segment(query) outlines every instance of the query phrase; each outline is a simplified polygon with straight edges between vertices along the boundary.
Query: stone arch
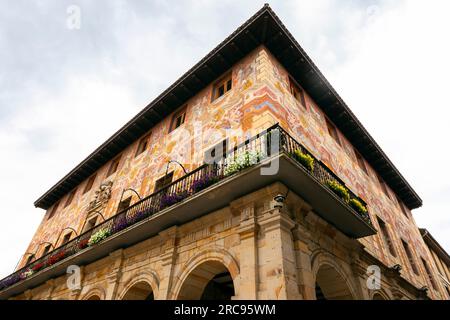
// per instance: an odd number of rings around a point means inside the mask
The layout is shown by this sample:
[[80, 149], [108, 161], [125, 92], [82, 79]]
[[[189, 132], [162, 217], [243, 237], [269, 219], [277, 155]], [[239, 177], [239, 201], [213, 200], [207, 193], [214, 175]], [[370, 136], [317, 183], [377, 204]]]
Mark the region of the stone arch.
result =
[[[117, 300], [152, 300], [156, 297], [158, 297], [159, 289], [159, 285], [160, 281], [156, 273], [152, 271], [144, 271], [135, 276], [131, 275], [128, 280], [126, 280], [120, 294], [117, 296]], [[152, 293], [153, 299], [149, 299], [150, 294]]]
[[387, 294], [385, 292], [381, 290], [376, 290], [378, 291], [374, 291], [371, 296], [371, 300], [391, 300]]
[[[202, 290], [214, 276], [216, 272], [227, 272], [230, 274], [234, 289], [234, 295], [238, 296], [238, 288], [239, 266], [236, 260], [231, 253], [224, 249], [220, 248], [209, 248], [201, 251], [191, 258], [186, 264], [184, 269], [177, 278], [178, 280], [174, 286], [172, 291], [171, 299], [199, 299]], [[188, 298], [185, 294], [186, 286], [191, 284], [196, 281], [197, 292], [193, 290]], [[186, 281], [191, 281], [190, 283]]]
[[357, 299], [357, 289], [351, 277], [351, 269], [346, 270], [345, 266], [340, 264], [336, 258], [330, 254], [322, 251], [319, 251], [312, 255], [312, 267], [311, 269], [314, 276], [314, 284], [316, 288], [316, 299], [324, 298], [330, 300], [353, 300]]
[[80, 298], [80, 300], [105, 300], [106, 298], [106, 294], [104, 289], [100, 287], [96, 287], [91, 289]]

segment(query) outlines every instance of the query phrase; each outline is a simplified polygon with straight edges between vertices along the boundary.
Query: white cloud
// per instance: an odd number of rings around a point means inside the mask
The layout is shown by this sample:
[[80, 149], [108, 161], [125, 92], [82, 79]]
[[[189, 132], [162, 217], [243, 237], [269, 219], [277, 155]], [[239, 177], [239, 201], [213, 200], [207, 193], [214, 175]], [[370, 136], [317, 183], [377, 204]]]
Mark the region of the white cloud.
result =
[[373, 22], [354, 34], [359, 38], [351, 49], [352, 59], [343, 64], [338, 64], [330, 71], [329, 78], [353, 110], [396, 165], [424, 200], [424, 207], [413, 212], [418, 226], [428, 228], [448, 251], [450, 247], [450, 217], [445, 213], [449, 206], [450, 174], [446, 167], [446, 160], [450, 155], [450, 150], [446, 148], [448, 136], [448, 118], [450, 114], [450, 103], [446, 96], [448, 82], [447, 76], [450, 72], [450, 44], [446, 39], [450, 24], [446, 16], [450, 6], [447, 1], [407, 1], [401, 6], [386, 9], [382, 7]]

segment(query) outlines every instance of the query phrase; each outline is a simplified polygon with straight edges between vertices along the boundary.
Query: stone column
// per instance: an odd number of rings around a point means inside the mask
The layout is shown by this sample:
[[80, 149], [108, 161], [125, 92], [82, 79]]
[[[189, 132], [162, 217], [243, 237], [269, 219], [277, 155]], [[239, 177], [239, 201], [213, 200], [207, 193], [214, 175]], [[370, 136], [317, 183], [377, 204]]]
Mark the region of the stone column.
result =
[[309, 232], [306, 228], [301, 225], [297, 225], [293, 231], [294, 245], [295, 251], [296, 249], [297, 273], [299, 290], [305, 300], [316, 300], [315, 287], [315, 276], [312, 271], [311, 255], [312, 253], [310, 248], [308, 244], [310, 240]]
[[46, 296], [45, 300], [52, 300], [52, 297], [53, 291], [55, 288], [55, 279], [51, 279], [47, 281], [46, 280], [45, 285], [48, 287]]
[[[359, 295], [360, 296], [355, 297], [356, 299], [361, 300], [369, 300], [371, 299], [370, 295], [371, 291], [368, 287], [367, 283], [368, 279], [367, 268], [358, 260], [354, 260], [354, 261], [351, 266], [352, 268], [353, 273], [357, 282], [357, 288], [354, 288], [360, 291], [355, 293]], [[381, 273], [381, 277], [383, 276]]]
[[258, 299], [258, 284], [259, 280], [258, 273], [258, 261], [257, 234], [258, 230], [256, 220], [254, 202], [245, 207], [237, 209], [240, 213], [240, 225], [237, 231], [240, 237], [239, 253], [240, 257], [240, 270], [239, 281], [237, 281], [238, 288], [235, 288], [237, 295], [232, 299], [243, 299], [254, 300]]
[[286, 299], [291, 300], [301, 299], [297, 283], [297, 274], [294, 247], [291, 230], [296, 226], [294, 222], [283, 209], [275, 208], [264, 212], [261, 216], [258, 216], [258, 222], [264, 235], [264, 245], [260, 250], [260, 258], [261, 272], [265, 278], [263, 282], [265, 286], [264, 291], [261, 291], [261, 299], [267, 299], [282, 300]]
[[176, 299], [176, 297], [173, 297], [171, 292], [172, 288], [173, 273], [176, 255], [176, 246], [177, 230], [177, 226], [173, 226], [159, 233], [159, 235], [161, 238], [161, 262], [163, 271], [161, 276], [161, 280], [158, 291], [158, 297], [155, 296], [155, 299], [160, 300]]
[[112, 268], [111, 272], [107, 275], [106, 279], [107, 283], [107, 286], [105, 294], [105, 300], [112, 300], [116, 299], [118, 285], [122, 275], [123, 255], [123, 249], [119, 249], [109, 254], [109, 258], [111, 261]]
[[33, 299], [32, 292], [29, 288], [28, 291], [27, 289], [24, 293], [24, 297], [25, 295], [26, 300], [31, 300]]

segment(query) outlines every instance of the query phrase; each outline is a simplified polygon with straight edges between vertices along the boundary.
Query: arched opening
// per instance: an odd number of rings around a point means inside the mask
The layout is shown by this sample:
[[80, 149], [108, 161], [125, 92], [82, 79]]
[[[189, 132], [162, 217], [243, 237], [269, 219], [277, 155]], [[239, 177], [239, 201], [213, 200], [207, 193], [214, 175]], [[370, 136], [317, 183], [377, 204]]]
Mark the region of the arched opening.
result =
[[97, 295], [93, 295], [88, 298], [85, 300], [101, 300], [99, 296]]
[[320, 267], [317, 273], [316, 278], [316, 300], [352, 300], [354, 299], [347, 284], [345, 280], [336, 270], [333, 266], [324, 264]]
[[372, 300], [387, 300], [379, 293], [375, 293], [372, 298]]
[[235, 295], [233, 280], [229, 271], [221, 262], [215, 261], [208, 261], [199, 265], [190, 273], [182, 284], [178, 298], [180, 300], [231, 300], [231, 297]]
[[133, 285], [126, 293], [123, 297], [122, 300], [154, 300], [154, 295], [152, 287], [146, 282], [144, 280]]

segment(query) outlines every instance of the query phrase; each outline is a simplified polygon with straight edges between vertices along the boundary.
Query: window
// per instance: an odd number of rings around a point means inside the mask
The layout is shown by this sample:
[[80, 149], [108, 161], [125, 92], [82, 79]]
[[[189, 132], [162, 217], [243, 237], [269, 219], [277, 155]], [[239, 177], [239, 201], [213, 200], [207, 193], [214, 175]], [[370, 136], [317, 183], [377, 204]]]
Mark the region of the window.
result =
[[223, 141], [217, 144], [213, 147], [209, 149], [205, 152], [204, 161], [205, 163], [209, 164], [218, 162], [218, 161], [226, 156], [226, 154], [228, 147], [228, 139], [224, 139]]
[[108, 177], [116, 172], [118, 169], [120, 161], [120, 156], [119, 156], [112, 161], [107, 174]]
[[99, 216], [95, 216], [91, 218], [90, 218], [86, 223], [83, 229], [83, 232], [85, 232], [95, 227], [97, 223], [98, 217]]
[[132, 199], [131, 195], [130, 197], [127, 198], [123, 200], [119, 203], [117, 211], [118, 213], [123, 211], [129, 207]]
[[76, 193], [76, 189], [72, 190], [74, 191], [71, 191], [64, 206], [64, 208], [70, 205], [71, 204]]
[[289, 79], [290, 83], [290, 92], [294, 97], [294, 98], [302, 104], [302, 106], [306, 107], [305, 96], [304, 97], [304, 92], [291, 78]]
[[159, 179], [155, 182], [155, 188], [154, 190], [155, 192], [165, 187], [171, 183], [173, 178], [173, 171], [171, 172]]
[[72, 232], [68, 232], [70, 233], [65, 234], [62, 240], [61, 245], [63, 245], [69, 242], [71, 238], [72, 234]]
[[145, 136], [139, 141], [139, 143], [135, 156], [136, 157], [144, 152], [147, 148], [149, 144], [149, 142], [150, 134], [149, 134]]
[[328, 130], [329, 133], [332, 138], [340, 145], [342, 145], [341, 144], [337, 130], [334, 124], [330, 122], [330, 121], [327, 117], [326, 119], [326, 123]]
[[56, 212], [58, 208], [59, 204], [59, 201], [55, 204], [54, 205], [48, 216], [47, 220], [52, 218]]
[[383, 191], [388, 198], [392, 200], [388, 191], [386, 184], [382, 178], [378, 175], [377, 176], [378, 180], [381, 187]]
[[390, 254], [395, 257], [396, 257], [396, 254], [393, 243], [387, 228], [386, 224], [378, 217], [377, 216], [377, 221], [380, 228], [382, 238], [384, 243], [389, 250]]
[[421, 259], [423, 264], [429, 280], [434, 290], [437, 290], [437, 287], [433, 276], [432, 275], [431, 270], [430, 270], [428, 265], [426, 261], [422, 258]]
[[47, 244], [44, 248], [44, 249], [41, 256], [42, 257], [46, 255], [50, 252], [51, 246], [51, 244]]
[[402, 244], [404, 248], [406, 254], [409, 261], [409, 263], [412, 269], [416, 275], [419, 275], [419, 272], [411, 251], [408, 244], [403, 240], [402, 239]]
[[25, 266], [29, 264], [33, 261], [35, 256], [33, 255], [35, 254], [30, 254], [27, 259], [25, 265]]
[[398, 204], [404, 215], [408, 218], [409, 218], [408, 214], [404, 205], [401, 199], [396, 195], [396, 197]]
[[83, 195], [84, 194], [91, 190], [96, 178], [96, 174], [95, 174], [91, 176], [87, 182], [87, 183], [83, 191]]
[[171, 132], [181, 126], [185, 121], [186, 111], [186, 107], [183, 107], [183, 108], [174, 114], [172, 118], [169, 130], [169, 132]]
[[367, 167], [366, 167], [364, 158], [362, 156], [354, 147], [354, 152], [356, 156], [357, 162], [360, 168], [364, 171], [367, 176], [368, 174]]
[[213, 88], [213, 96], [212, 101], [213, 101], [222, 96], [226, 93], [232, 89], [232, 80], [231, 73], [224, 77], [215, 84]]

